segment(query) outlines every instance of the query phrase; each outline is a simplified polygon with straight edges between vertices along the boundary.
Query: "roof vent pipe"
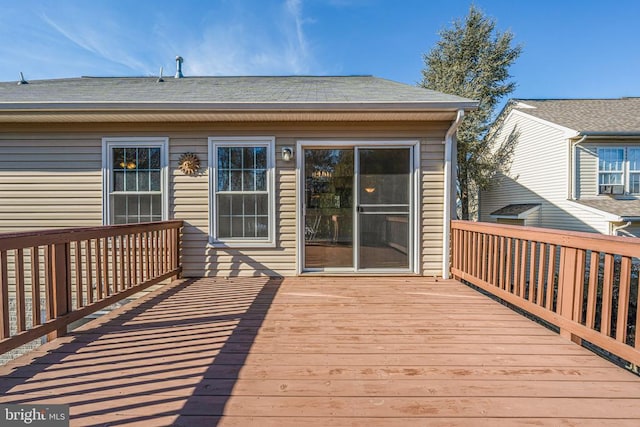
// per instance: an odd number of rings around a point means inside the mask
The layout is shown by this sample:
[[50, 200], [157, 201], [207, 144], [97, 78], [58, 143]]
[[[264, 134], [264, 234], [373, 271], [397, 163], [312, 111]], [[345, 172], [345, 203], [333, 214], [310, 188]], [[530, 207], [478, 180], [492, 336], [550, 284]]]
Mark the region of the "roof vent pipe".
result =
[[181, 56], [177, 56], [176, 59], [176, 71], [175, 78], [183, 78], [182, 67], [183, 59]]

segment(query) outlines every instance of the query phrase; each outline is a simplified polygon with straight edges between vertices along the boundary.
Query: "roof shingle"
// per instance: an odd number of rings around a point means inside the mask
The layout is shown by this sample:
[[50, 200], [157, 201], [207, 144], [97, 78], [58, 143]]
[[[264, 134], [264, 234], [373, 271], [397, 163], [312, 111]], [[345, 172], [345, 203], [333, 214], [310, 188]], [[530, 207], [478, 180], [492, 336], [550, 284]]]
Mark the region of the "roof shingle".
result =
[[19, 103], [102, 103], [106, 102], [123, 103], [240, 103], [282, 103], [286, 104], [315, 103], [431, 103], [476, 104], [472, 100], [370, 76], [294, 76], [266, 77], [187, 77], [178, 79], [168, 78], [161, 82], [155, 77], [89, 77], [34, 81], [21, 85], [11, 82], [0, 83], [0, 104]]
[[640, 97], [636, 98], [600, 99], [549, 99], [545, 100], [519, 99], [513, 100], [513, 107], [522, 112], [541, 119], [566, 127], [584, 134], [595, 133], [617, 133], [621, 134], [640, 133]]

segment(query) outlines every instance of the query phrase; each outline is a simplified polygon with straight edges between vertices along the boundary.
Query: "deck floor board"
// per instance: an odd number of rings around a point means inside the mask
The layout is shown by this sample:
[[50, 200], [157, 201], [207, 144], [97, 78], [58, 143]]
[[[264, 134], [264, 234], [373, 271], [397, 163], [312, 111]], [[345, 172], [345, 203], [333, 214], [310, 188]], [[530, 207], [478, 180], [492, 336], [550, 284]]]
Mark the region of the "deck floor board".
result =
[[73, 425], [282, 426], [458, 426], [561, 425], [565, 426], [640, 425], [640, 379], [458, 282], [406, 277], [309, 277], [267, 281], [263, 278], [193, 279], [174, 282], [0, 368], [0, 403], [70, 404]]

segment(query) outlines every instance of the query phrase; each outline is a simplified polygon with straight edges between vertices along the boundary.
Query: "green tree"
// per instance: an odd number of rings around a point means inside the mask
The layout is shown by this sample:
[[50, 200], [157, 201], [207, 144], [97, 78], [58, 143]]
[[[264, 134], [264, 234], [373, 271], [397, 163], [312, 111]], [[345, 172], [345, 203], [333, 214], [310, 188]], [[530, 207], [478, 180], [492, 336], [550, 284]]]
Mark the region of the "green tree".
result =
[[517, 132], [513, 132], [505, 138], [501, 138], [502, 143], [497, 143], [499, 133], [490, 131], [495, 108], [503, 97], [515, 90], [515, 83], [510, 81], [509, 68], [521, 53], [521, 45], [512, 46], [514, 37], [511, 32], [497, 33], [494, 19], [486, 17], [476, 6], [471, 6], [468, 14], [464, 21], [456, 20], [451, 28], [442, 30], [439, 34], [441, 38], [433, 49], [423, 56], [425, 67], [422, 71], [423, 79], [419, 86], [480, 101], [478, 109], [466, 115], [457, 132], [458, 150], [458, 192], [462, 219], [469, 219], [479, 190], [487, 189], [493, 176], [498, 172], [508, 173], [512, 153], [517, 141]]

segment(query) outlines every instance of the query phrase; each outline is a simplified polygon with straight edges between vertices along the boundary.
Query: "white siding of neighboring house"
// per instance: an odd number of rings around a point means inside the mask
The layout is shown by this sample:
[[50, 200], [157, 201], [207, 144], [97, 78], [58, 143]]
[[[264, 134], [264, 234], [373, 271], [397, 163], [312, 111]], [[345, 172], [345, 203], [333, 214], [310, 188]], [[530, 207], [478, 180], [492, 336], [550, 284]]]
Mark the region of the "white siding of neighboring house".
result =
[[576, 155], [578, 175], [576, 173], [576, 199], [595, 197], [598, 195], [598, 162], [597, 145], [593, 144], [581, 144], [577, 146]]
[[541, 208], [536, 212], [540, 219], [531, 218], [532, 222], [537, 222], [542, 227], [570, 230], [608, 233], [608, 224], [601, 216], [580, 208], [574, 203], [568, 201], [569, 144], [565, 130], [513, 110], [505, 122], [502, 136], [506, 138], [515, 126], [520, 133], [509, 175], [498, 177], [498, 184], [488, 191], [482, 192], [480, 198], [480, 221], [497, 222], [490, 217], [490, 213], [509, 204], [520, 203], [541, 203]]

